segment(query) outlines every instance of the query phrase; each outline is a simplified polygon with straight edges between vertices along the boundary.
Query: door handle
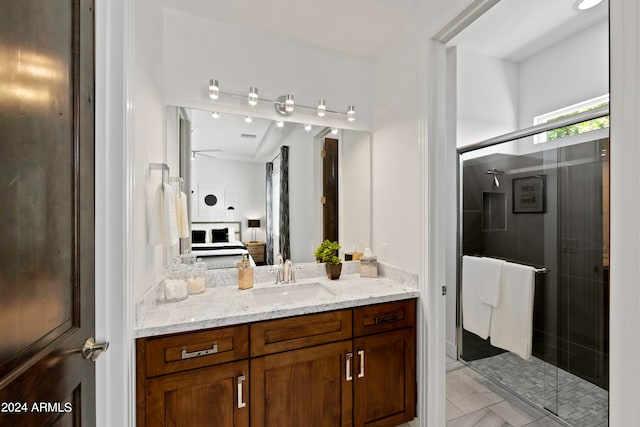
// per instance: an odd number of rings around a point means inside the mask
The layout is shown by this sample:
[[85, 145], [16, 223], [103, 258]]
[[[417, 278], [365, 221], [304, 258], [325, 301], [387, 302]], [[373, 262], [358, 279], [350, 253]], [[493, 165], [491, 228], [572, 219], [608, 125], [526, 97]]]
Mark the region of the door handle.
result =
[[95, 361], [103, 352], [107, 351], [110, 342], [106, 341], [101, 343], [96, 343], [93, 337], [89, 337], [86, 341], [82, 349], [82, 355], [85, 359]]
[[237, 405], [238, 409], [240, 409], [246, 407], [246, 402], [244, 402], [243, 391], [243, 383], [246, 379], [247, 378], [243, 375], [242, 375], [238, 377], [237, 382], [237, 392], [238, 394], [237, 399], [238, 403]]
[[357, 376], [359, 378], [363, 378], [365, 375], [365, 351], [363, 350], [359, 350], [358, 353], [360, 359], [360, 363], [359, 372]]
[[353, 379], [352, 372], [352, 365], [353, 353], [347, 353], [346, 356], [346, 370], [345, 377], [347, 382], [352, 380]]

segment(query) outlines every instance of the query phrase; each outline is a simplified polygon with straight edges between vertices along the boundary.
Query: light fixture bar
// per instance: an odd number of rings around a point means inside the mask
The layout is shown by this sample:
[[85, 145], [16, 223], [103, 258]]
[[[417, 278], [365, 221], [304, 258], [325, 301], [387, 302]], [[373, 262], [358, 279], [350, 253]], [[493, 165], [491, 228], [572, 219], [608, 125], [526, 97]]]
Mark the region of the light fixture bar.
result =
[[293, 94], [288, 94], [283, 96], [276, 100], [266, 98], [258, 97], [258, 88], [254, 87], [249, 87], [249, 93], [240, 93], [220, 90], [219, 81], [212, 78], [209, 82], [209, 97], [214, 100], [218, 99], [222, 96], [228, 96], [246, 100], [249, 105], [253, 106], [257, 105], [258, 101], [262, 101], [280, 105], [280, 108], [290, 114], [296, 109], [303, 109], [315, 112], [318, 116], [323, 117], [327, 114], [345, 115], [349, 121], [355, 121], [355, 106], [349, 105], [347, 111], [339, 111], [327, 108], [325, 100], [321, 99], [316, 106], [311, 106], [295, 103]]

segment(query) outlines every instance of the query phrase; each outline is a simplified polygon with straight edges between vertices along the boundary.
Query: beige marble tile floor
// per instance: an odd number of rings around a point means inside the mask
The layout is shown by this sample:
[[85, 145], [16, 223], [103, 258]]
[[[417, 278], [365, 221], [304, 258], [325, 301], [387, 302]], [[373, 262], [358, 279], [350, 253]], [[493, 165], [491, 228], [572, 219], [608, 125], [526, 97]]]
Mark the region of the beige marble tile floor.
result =
[[508, 392], [459, 362], [448, 359], [447, 367], [446, 414], [448, 427], [567, 427], [535, 408], [528, 405]]

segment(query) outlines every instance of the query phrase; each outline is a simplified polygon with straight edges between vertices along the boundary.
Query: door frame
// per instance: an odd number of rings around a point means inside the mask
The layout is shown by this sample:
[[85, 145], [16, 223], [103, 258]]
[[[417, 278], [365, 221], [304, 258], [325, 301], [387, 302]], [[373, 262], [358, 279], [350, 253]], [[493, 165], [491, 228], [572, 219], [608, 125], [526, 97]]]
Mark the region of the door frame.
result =
[[96, 263], [95, 296], [96, 336], [105, 338], [110, 341], [110, 350], [96, 361], [96, 427], [109, 427], [114, 425], [135, 426], [135, 366], [133, 333], [135, 316], [135, 301], [133, 295], [132, 266], [132, 235], [133, 217], [132, 212], [134, 120], [133, 56], [133, 0], [95, 0], [95, 84], [96, 111], [95, 116], [95, 188], [96, 194], [95, 237]]

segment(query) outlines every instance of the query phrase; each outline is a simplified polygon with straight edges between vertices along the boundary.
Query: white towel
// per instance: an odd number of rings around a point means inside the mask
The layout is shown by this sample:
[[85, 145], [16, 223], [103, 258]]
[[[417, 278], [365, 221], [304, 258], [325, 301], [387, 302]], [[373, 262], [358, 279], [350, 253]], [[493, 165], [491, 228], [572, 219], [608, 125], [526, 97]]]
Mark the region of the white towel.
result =
[[189, 224], [187, 204], [187, 195], [183, 192], [179, 192], [176, 198], [177, 225], [178, 229], [178, 236], [181, 238], [185, 238], [189, 237]]
[[164, 243], [167, 246], [171, 246], [178, 243], [178, 231], [176, 207], [175, 195], [172, 186], [168, 184], [163, 184], [163, 202], [162, 200], [163, 212], [162, 225], [163, 229]]
[[480, 338], [485, 339], [489, 336], [491, 321], [491, 311], [492, 307], [480, 301], [479, 272], [481, 267], [480, 262], [481, 258], [469, 256], [464, 256], [462, 270], [462, 298], [463, 328], [479, 336]]
[[494, 307], [498, 307], [500, 302], [500, 290], [503, 265], [506, 261], [485, 257], [480, 259], [479, 283], [480, 287], [480, 301]]
[[502, 280], [500, 296], [500, 306], [492, 308], [491, 329], [491, 345], [513, 352], [526, 360], [530, 359], [532, 348], [533, 312], [534, 294], [534, 282], [535, 268], [513, 263], [505, 262], [502, 271]]

